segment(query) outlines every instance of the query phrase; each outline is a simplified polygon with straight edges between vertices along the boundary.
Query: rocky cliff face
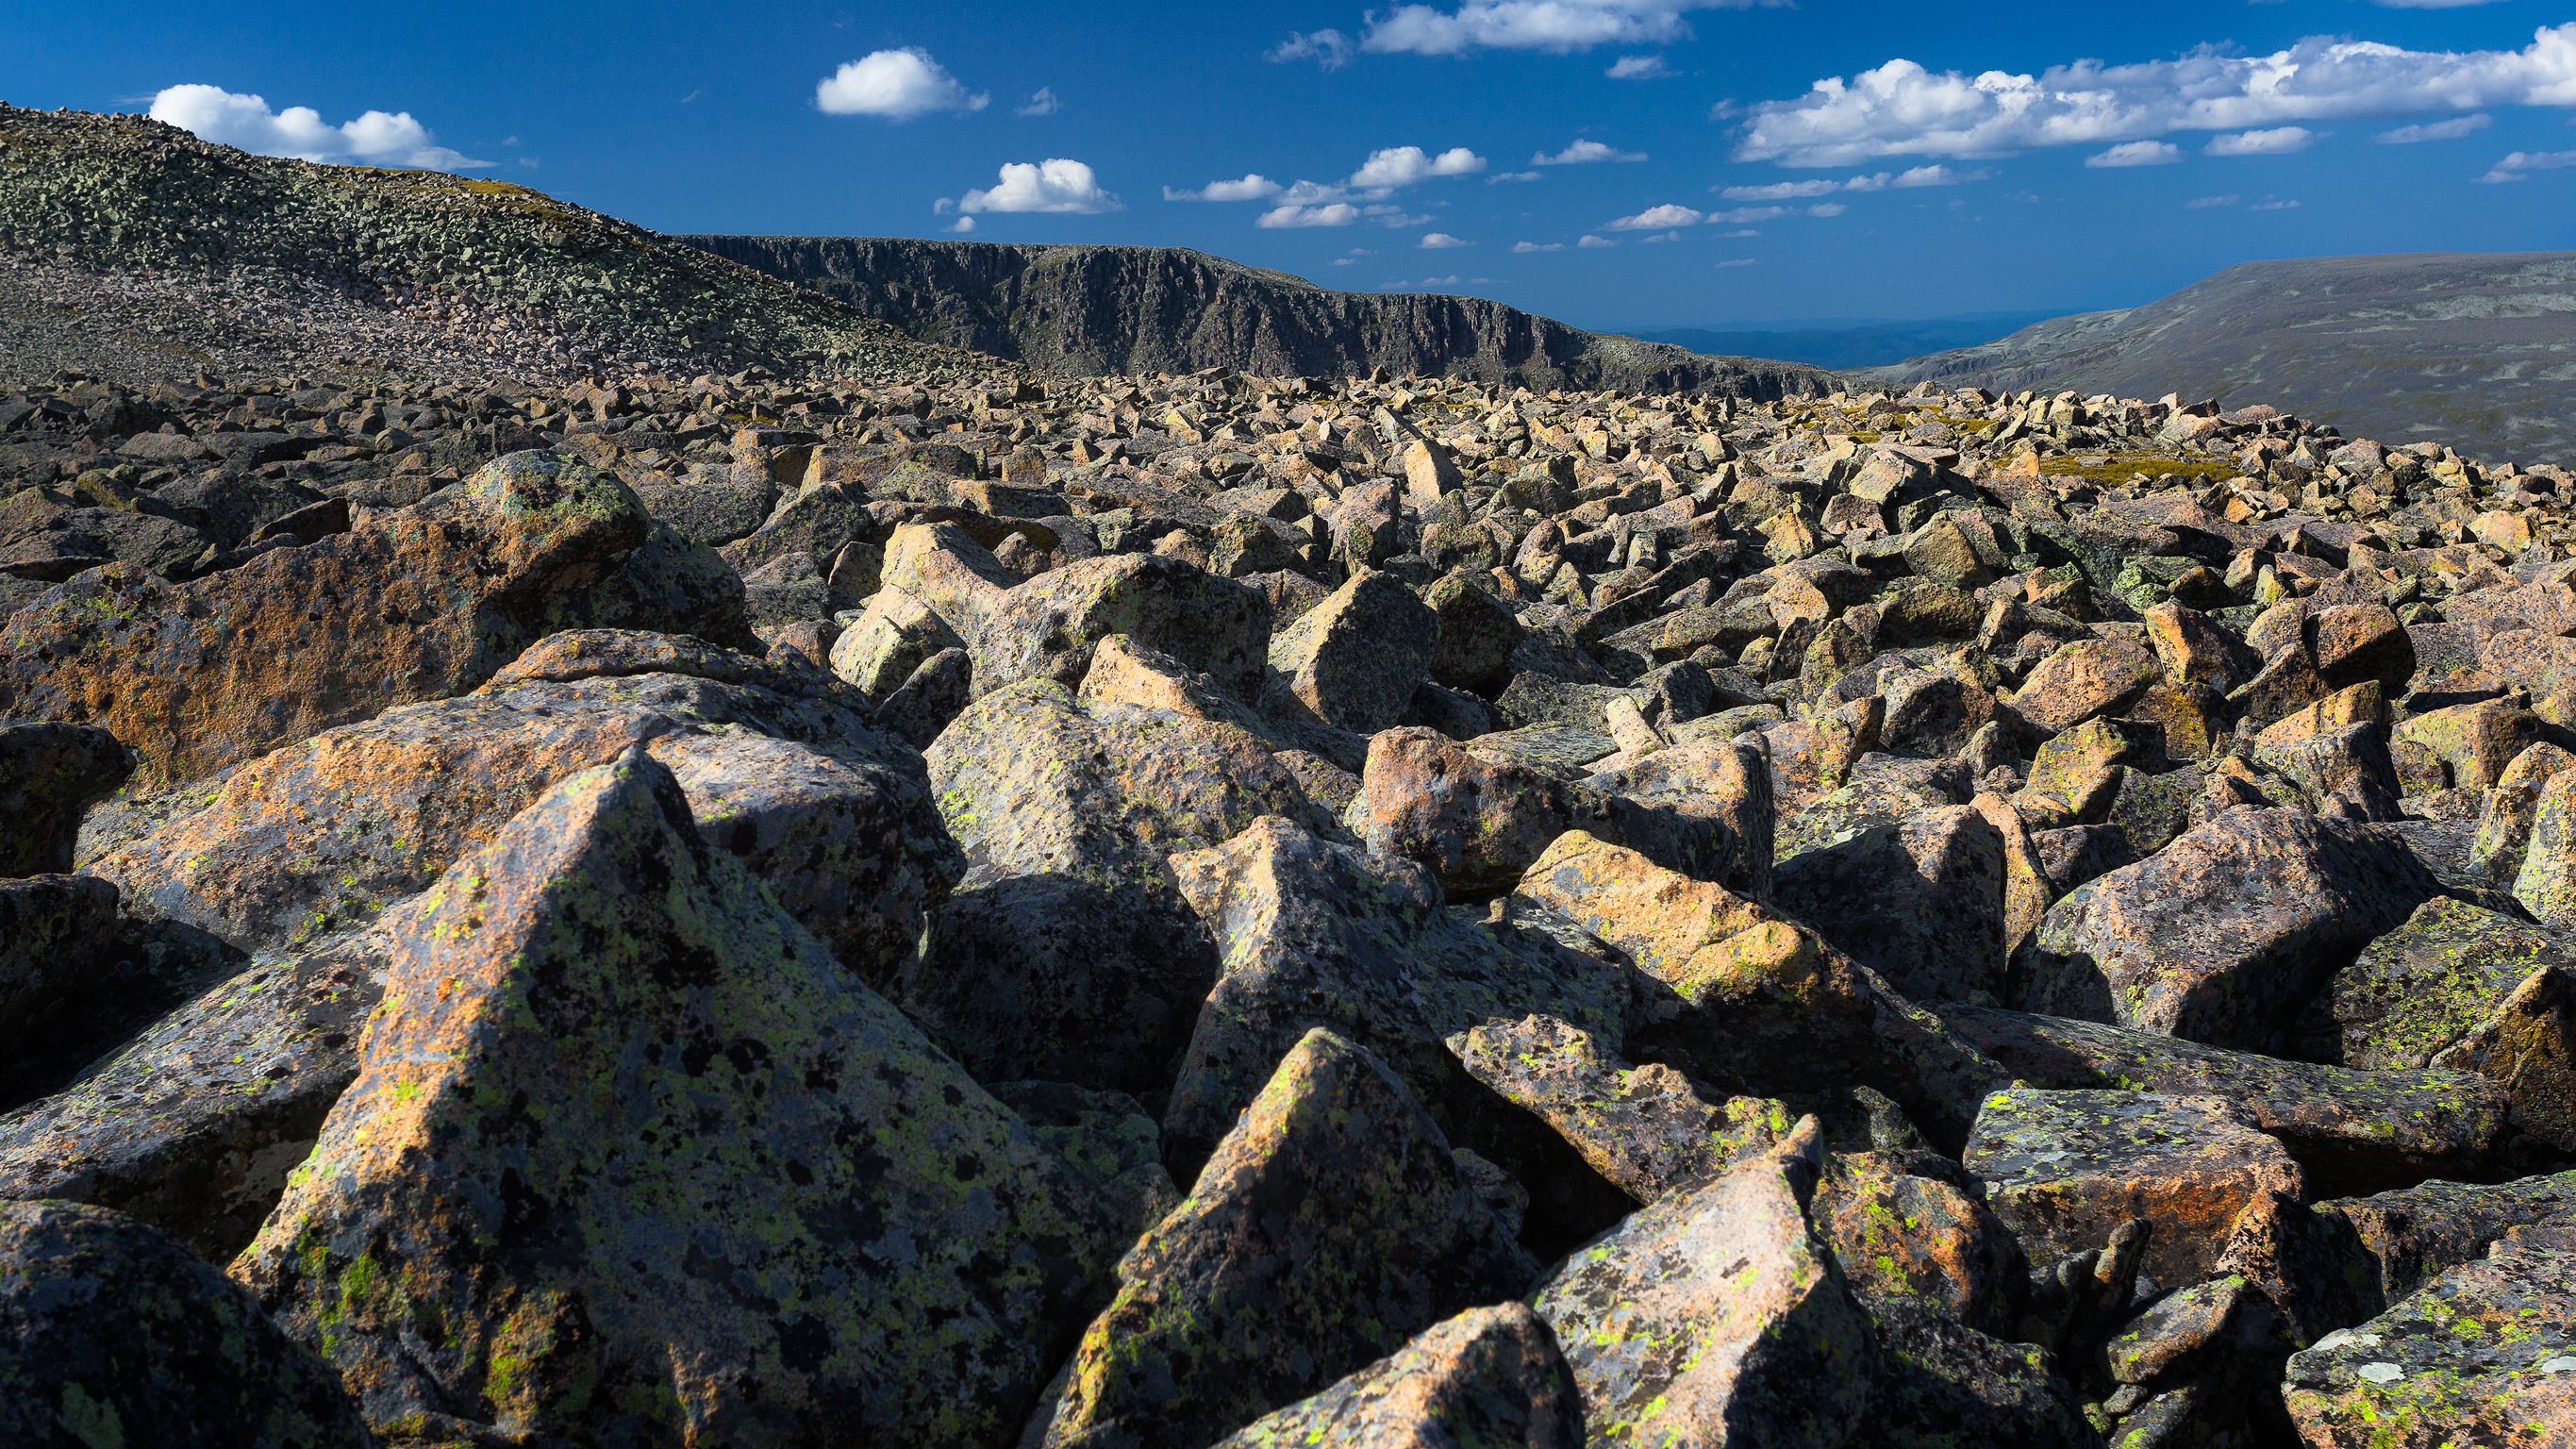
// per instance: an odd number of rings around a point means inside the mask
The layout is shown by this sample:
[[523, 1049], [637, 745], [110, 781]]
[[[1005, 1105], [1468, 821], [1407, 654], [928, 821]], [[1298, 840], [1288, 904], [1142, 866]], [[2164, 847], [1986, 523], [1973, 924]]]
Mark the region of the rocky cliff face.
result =
[[1278, 272], [1253, 269], [1185, 249], [1087, 246], [1033, 246], [885, 238], [691, 236], [678, 239], [833, 298], [920, 339], [1020, 360], [1053, 371], [1097, 375], [1230, 367], [1262, 375], [1337, 376], [1371, 372], [1458, 377], [1531, 386], [1701, 392], [1764, 400], [1823, 394], [1833, 381], [1822, 369], [1751, 359], [1701, 356], [1673, 346], [1593, 334], [1481, 298], [1336, 292]]

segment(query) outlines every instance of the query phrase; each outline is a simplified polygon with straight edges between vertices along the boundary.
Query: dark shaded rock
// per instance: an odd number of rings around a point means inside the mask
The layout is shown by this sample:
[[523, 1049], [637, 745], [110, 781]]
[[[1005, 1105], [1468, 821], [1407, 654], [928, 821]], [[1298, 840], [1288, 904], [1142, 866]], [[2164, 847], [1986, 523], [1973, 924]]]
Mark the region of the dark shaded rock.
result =
[[1372, 571], [1359, 574], [1280, 631], [1268, 643], [1270, 682], [1264, 696], [1265, 707], [1276, 713], [1303, 716], [1332, 727], [1370, 733], [1395, 725], [1429, 672], [1439, 645], [1439, 618], [1390, 572]]
[[1899, 824], [1872, 827], [1844, 841], [1791, 857], [1780, 865], [1773, 897], [1779, 907], [1876, 972], [1898, 990], [1915, 999], [1990, 1000], [2004, 990], [2007, 941], [2005, 914], [2006, 842], [1990, 819], [1963, 804], [1915, 814]]
[[1551, 1331], [1527, 1306], [1511, 1303], [1468, 1311], [1419, 1335], [1393, 1354], [1319, 1394], [1266, 1416], [1221, 1442], [1217, 1449], [1461, 1449], [1581, 1449], [1584, 1439], [1580, 1396]]
[[182, 1444], [218, 1449], [363, 1449], [374, 1442], [330, 1367], [273, 1326], [250, 1295], [163, 1234], [112, 1211], [64, 1203], [0, 1203], [0, 1441], [27, 1446]]
[[73, 868], [75, 840], [87, 810], [113, 793], [133, 770], [133, 756], [107, 731], [79, 725], [29, 723], [0, 725], [0, 819], [10, 823], [5, 838], [0, 838], [0, 877], [66, 872]]
[[2282, 1392], [2304, 1442], [2316, 1449], [2430, 1449], [2457, 1444], [2546, 1445], [2576, 1440], [2576, 1252], [2564, 1247], [2501, 1247], [2488, 1259], [2452, 1269], [2365, 1324], [2329, 1335], [2290, 1359]]

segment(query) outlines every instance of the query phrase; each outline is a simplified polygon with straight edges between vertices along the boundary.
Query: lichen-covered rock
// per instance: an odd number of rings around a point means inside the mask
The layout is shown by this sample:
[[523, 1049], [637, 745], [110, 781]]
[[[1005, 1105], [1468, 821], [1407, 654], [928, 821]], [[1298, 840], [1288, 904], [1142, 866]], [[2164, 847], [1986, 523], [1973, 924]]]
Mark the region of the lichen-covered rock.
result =
[[2504, 1154], [2511, 1109], [2505, 1090], [2465, 1070], [2354, 1070], [2211, 1047], [2181, 1039], [2102, 1024], [1959, 1005], [1940, 1008], [1947, 1024], [2031, 1085], [2056, 1089], [2111, 1089], [2222, 1097], [2244, 1108], [2264, 1131], [2283, 1141], [2322, 1191], [2350, 1192], [2419, 1181], [2430, 1175], [2483, 1176]]
[[1856, 1295], [1875, 1313], [1892, 1304], [1910, 1305], [1984, 1330], [2005, 1327], [2023, 1264], [2001, 1221], [1957, 1181], [1923, 1175], [1917, 1168], [1957, 1175], [1946, 1160], [1935, 1166], [1893, 1152], [1834, 1152], [1827, 1157], [1809, 1208], [1817, 1238], [1830, 1250]]
[[[1031, 1404], [1110, 1250], [1107, 1215], [1069, 1168], [769, 901], [737, 862], [701, 842], [670, 773], [632, 750], [557, 786], [383, 925], [391, 944], [386, 997], [362, 1041], [359, 1073], [236, 1271], [289, 1329], [337, 1365], [377, 1426], [422, 1415], [596, 1441], [669, 1439], [698, 1424], [740, 1443], [799, 1442], [834, 1433], [961, 1443], [1001, 1443]], [[427, 1313], [441, 1328], [435, 1341], [407, 1331]]]
[[367, 921], [391, 903], [420, 890], [566, 775], [606, 762], [637, 743], [677, 772], [707, 837], [749, 863], [794, 914], [861, 972], [881, 972], [908, 955], [961, 869], [934, 812], [918, 756], [828, 701], [798, 698], [794, 683], [741, 656], [709, 662], [677, 655], [656, 661], [702, 674], [577, 670], [571, 657], [535, 661], [465, 697], [402, 707], [290, 746], [234, 771], [201, 809], [96, 862], [100, 875], [126, 885], [140, 905], [253, 950], [295, 947]]
[[2265, 1194], [2299, 1195], [2305, 1185], [2298, 1165], [2236, 1105], [2222, 1098], [2113, 1091], [2048, 1091], [2014, 1088], [1990, 1097], [1961, 1161], [1984, 1185], [1985, 1202], [2015, 1233], [2031, 1260], [2043, 1262], [2104, 1245], [2122, 1223], [2143, 1218], [2150, 1232], [2144, 1265], [2159, 1283], [2177, 1285], [2208, 1278], [2240, 1216]]
[[1584, 1442], [1581, 1399], [1551, 1330], [1526, 1306], [1516, 1302], [1467, 1311], [1426, 1331], [1389, 1356], [1315, 1396], [1272, 1413], [1223, 1440], [1215, 1449], [1495, 1449], [1580, 1449]]
[[2353, 964], [2335, 975], [2324, 998], [2335, 1025], [2341, 1062], [2365, 1069], [2424, 1066], [2479, 1025], [2536, 969], [2576, 965], [2576, 954], [2558, 936], [2501, 913], [2447, 896], [2424, 902], [2402, 925], [2370, 942]]
[[1326, 1027], [1380, 1053], [1435, 1114], [1444, 1114], [1466, 1084], [1458, 1064], [1440, 1045], [1448, 1036], [1483, 1021], [1537, 1013], [1563, 1020], [1617, 1049], [1626, 1013], [1628, 985], [1617, 969], [1505, 918], [1489, 928], [1477, 915], [1442, 906], [1436, 883], [1410, 862], [1373, 862], [1360, 851], [1320, 839], [1281, 817], [1265, 817], [1222, 846], [1172, 857], [1181, 892], [1217, 939], [1223, 971], [1200, 1011], [1165, 1118], [1166, 1133], [1182, 1143], [1213, 1143], [1259, 1090], [1269, 1068], [1312, 1027]]
[[87, 809], [113, 793], [133, 770], [133, 755], [107, 731], [82, 725], [51, 723], [0, 724], [0, 819], [10, 823], [5, 837], [0, 837], [0, 878], [67, 872], [73, 868], [75, 841]]
[[1643, 1205], [1703, 1181], [1742, 1160], [1770, 1152], [1791, 1126], [1780, 1104], [1756, 1098], [1730, 1098], [1712, 1105], [1681, 1074], [1662, 1064], [1628, 1065], [1579, 1028], [1539, 1015], [1513, 1021], [1489, 1020], [1448, 1040], [1468, 1073], [1507, 1102], [1537, 1116], [1607, 1181]]
[[1991, 820], [1971, 806], [1957, 804], [1916, 814], [1897, 824], [1874, 826], [1833, 845], [1799, 854], [1781, 863], [1774, 890], [1775, 904], [1916, 1000], [1992, 1000], [2005, 988], [2007, 851], [2004, 837]]
[[1370, 733], [1395, 725], [1429, 672], [1439, 641], [1438, 617], [1392, 574], [1373, 570], [1356, 575], [1269, 640], [1270, 683], [1265, 692], [1265, 706], [1280, 714], [1300, 715], [1334, 727]]
[[1604, 1445], [1715, 1446], [1837, 1446], [1863, 1425], [1875, 1350], [1868, 1321], [1809, 1228], [1801, 1178], [1812, 1181], [1813, 1165], [1794, 1147], [1737, 1166], [1696, 1189], [1661, 1198], [1567, 1259], [1540, 1284], [1531, 1301], [1562, 1343], [1583, 1396], [1589, 1443]]
[[1651, 982], [1635, 1034], [1706, 1079], [1763, 1095], [1829, 1094], [1859, 1083], [1885, 1093], [1953, 1139], [1963, 1138], [1986, 1092], [2008, 1080], [1997, 1067], [1871, 972], [1798, 925], [1711, 882], [1683, 876], [1577, 830], [1556, 841], [1524, 875], [1517, 896], [1559, 910], [1626, 956]]
[[58, 1198], [117, 1208], [175, 1236], [210, 1261], [227, 1261], [249, 1241], [283, 1192], [289, 1171], [302, 1161], [333, 1104], [357, 1073], [357, 1036], [383, 992], [381, 939], [362, 932], [286, 960], [253, 964], [172, 1011], [58, 1092], [0, 1118], [0, 1199]]
[[191, 1444], [212, 1449], [365, 1449], [374, 1442], [330, 1366], [273, 1326], [250, 1295], [163, 1234], [112, 1211], [57, 1202], [0, 1203], [0, 1442], [29, 1447]]
[[519, 453], [489, 464], [470, 481], [412, 507], [365, 516], [347, 533], [261, 553], [242, 565], [186, 584], [165, 584], [121, 566], [91, 571], [60, 586], [0, 626], [0, 714], [100, 725], [133, 745], [146, 784], [191, 780], [393, 705], [455, 694], [481, 683], [529, 642], [555, 630], [612, 624], [700, 633], [724, 643], [743, 642], [736, 582], [730, 619], [693, 574], [722, 563], [656, 529], [632, 491], [610, 474], [545, 454]]
[[2027, 677], [2011, 699], [2012, 710], [2031, 728], [2052, 734], [2117, 708], [2159, 677], [2158, 663], [2146, 648], [2127, 639], [2091, 638], [2070, 642], [2048, 655]]
[[2096, 1449], [2100, 1442], [2042, 1348], [1994, 1337], [1923, 1304], [1870, 1304], [1876, 1355], [1865, 1420], [1849, 1441], [1902, 1449], [1968, 1449], [1972, 1446], [2010, 1445], [2020, 1449]]
[[1124, 554], [1077, 560], [1019, 584], [997, 597], [984, 614], [959, 627], [974, 659], [974, 687], [980, 695], [1029, 678], [1049, 678], [1069, 688], [1079, 684], [1099, 640], [1119, 634], [1208, 674], [1245, 699], [1255, 694], [1271, 638], [1268, 602], [1257, 590], [1174, 558], [1148, 554]]
[[2542, 1446], [2576, 1441], [2576, 1250], [2505, 1246], [2485, 1260], [2453, 1268], [2365, 1324], [2329, 1335], [2290, 1359], [2282, 1389], [2291, 1417], [2311, 1449], [2445, 1449], [2455, 1445]]
[[2298, 809], [2227, 809], [2155, 855], [2079, 887], [2050, 909], [2026, 960], [2019, 1005], [2030, 1011], [2120, 1024], [2228, 1047], [2266, 1051], [2286, 1033], [2290, 1020], [2345, 956], [2398, 924], [2440, 888], [2399, 836], [2384, 828], [2322, 820]]
[[1216, 944], [1183, 898], [1166, 856], [1224, 843], [1265, 815], [1291, 816], [1323, 829], [1329, 822], [1259, 740], [1234, 725], [1168, 713], [1088, 710], [1060, 684], [1037, 678], [983, 696], [945, 731], [926, 756], [936, 801], [969, 866], [922, 956], [903, 964], [893, 992], [904, 1008], [985, 1080], [1046, 1078], [1151, 1095], [1163, 1093], [1219, 967]]
[[1044, 1432], [1045, 1445], [1148, 1449], [1200, 1445], [1330, 1385], [1452, 1314], [1519, 1293], [1538, 1270], [1462, 1175], [1440, 1130], [1391, 1071], [1366, 1050], [1318, 1027], [1297, 1042], [1204, 1169], [1186, 1201], [1136, 1244], [1119, 1266], [1117, 1296], [1084, 1335]]
[[2316, 1213], [2348, 1226], [2356, 1244], [2373, 1266], [2377, 1281], [2369, 1286], [2387, 1302], [2394, 1302], [2450, 1268], [2477, 1260], [2512, 1231], [2576, 1212], [2576, 1172], [2561, 1173], [2486, 1185], [2435, 1180], [2366, 1197], [2334, 1199], [2316, 1204]]

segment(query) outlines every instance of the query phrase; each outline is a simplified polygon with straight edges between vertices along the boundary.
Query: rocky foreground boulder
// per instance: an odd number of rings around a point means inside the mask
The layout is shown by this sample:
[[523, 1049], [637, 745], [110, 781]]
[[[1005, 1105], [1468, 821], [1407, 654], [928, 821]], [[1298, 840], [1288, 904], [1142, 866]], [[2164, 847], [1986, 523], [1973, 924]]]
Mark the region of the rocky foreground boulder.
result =
[[829, 383], [643, 376], [554, 387], [219, 381], [136, 390], [73, 375], [0, 395], [0, 1151], [0, 1438], [29, 1444], [1283, 1446], [2430, 1446], [2576, 1440], [2576, 475], [2346, 437], [2265, 408], [1920, 390], [1763, 403], [1382, 378], [1328, 384], [1211, 372], [1179, 377]]

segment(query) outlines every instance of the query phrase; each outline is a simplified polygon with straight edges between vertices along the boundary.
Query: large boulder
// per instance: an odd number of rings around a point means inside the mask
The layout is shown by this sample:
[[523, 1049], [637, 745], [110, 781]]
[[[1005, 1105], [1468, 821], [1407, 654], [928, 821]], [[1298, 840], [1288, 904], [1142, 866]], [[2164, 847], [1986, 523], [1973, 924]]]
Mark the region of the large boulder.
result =
[[1118, 1295], [1084, 1335], [1044, 1434], [1047, 1446], [1198, 1446], [1334, 1383], [1448, 1316], [1522, 1292], [1538, 1268], [1478, 1196], [1438, 1127], [1386, 1065], [1364, 1049], [1319, 1027], [1297, 1043], [1204, 1168], [1187, 1201], [1141, 1239], [1120, 1264]]
[[1271, 676], [1264, 703], [1275, 712], [1308, 718], [1333, 727], [1371, 733], [1395, 725], [1428, 675], [1439, 643], [1439, 618], [1392, 574], [1373, 570], [1359, 573], [1273, 636], [1267, 653]]
[[805, 1441], [834, 1436], [1000, 1444], [1031, 1406], [1113, 1249], [1109, 1214], [1071, 1169], [771, 902], [734, 858], [703, 843], [671, 773], [636, 750], [562, 782], [383, 926], [391, 944], [386, 998], [365, 1032], [357, 1079], [333, 1109], [310, 1158], [235, 1269], [288, 1328], [338, 1366], [376, 1426], [441, 1422], [603, 1442], [670, 1440], [711, 1425], [738, 1442]]
[[331, 1367], [272, 1324], [249, 1294], [173, 1240], [113, 1211], [64, 1203], [0, 1203], [0, 1443], [37, 1446], [191, 1445], [212, 1449], [367, 1449], [374, 1441]]
[[696, 633], [727, 643], [743, 642], [740, 585], [718, 557], [657, 527], [625, 484], [598, 469], [540, 453], [517, 453], [488, 464], [469, 481], [407, 508], [364, 514], [348, 532], [258, 554], [243, 565], [172, 585], [120, 566], [89, 571], [59, 586], [0, 625], [0, 714], [97, 725], [132, 743], [147, 785], [194, 779], [396, 704], [457, 694], [487, 679], [531, 641], [555, 630], [612, 625]]
[[2384, 827], [2329, 821], [2292, 808], [2227, 809], [2151, 857], [2080, 886], [2049, 910], [2025, 963], [2020, 1005], [2031, 1011], [2117, 1023], [2229, 1047], [2267, 1051], [2277, 1045], [2301, 1007], [2366, 943], [2394, 927], [2441, 888], [2398, 834]]

